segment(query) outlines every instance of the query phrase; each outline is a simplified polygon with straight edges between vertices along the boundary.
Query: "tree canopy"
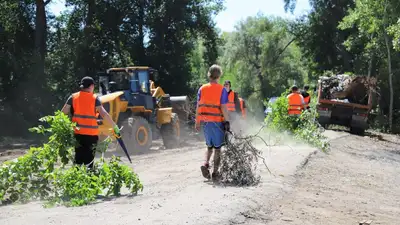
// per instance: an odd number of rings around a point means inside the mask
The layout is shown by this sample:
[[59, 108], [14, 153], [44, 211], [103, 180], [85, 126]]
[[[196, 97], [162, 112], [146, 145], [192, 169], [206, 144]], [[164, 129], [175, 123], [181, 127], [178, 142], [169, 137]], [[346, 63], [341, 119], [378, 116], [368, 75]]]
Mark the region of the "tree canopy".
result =
[[[271, 97], [279, 95], [293, 84], [315, 86], [319, 76], [327, 72], [340, 73], [348, 72], [377, 78], [379, 82], [379, 104], [376, 110], [379, 115], [375, 121], [384, 129], [399, 131], [400, 124], [399, 87], [400, 42], [400, 6], [396, 0], [310, 0], [311, 10], [307, 15], [291, 20], [259, 14], [238, 21], [233, 32], [219, 31], [213, 18], [224, 9], [224, 0], [158, 0], [154, 1], [142, 0], [66, 0], [67, 10], [56, 17], [49, 9], [54, 0], [25, 0], [19, 1], [5, 0], [0, 3], [0, 77], [0, 124], [8, 130], [0, 130], [0, 136], [24, 136], [27, 127], [35, 126], [38, 119], [61, 107], [71, 93], [77, 91], [79, 80], [85, 75], [93, 76], [110, 68], [136, 65], [149, 66], [159, 70], [159, 75], [154, 82], [170, 94], [194, 96], [201, 84], [206, 82], [207, 69], [214, 63], [220, 64], [224, 72], [221, 82], [227, 79], [232, 81], [233, 87], [247, 102], [249, 109], [255, 113], [262, 113], [263, 101]], [[296, 8], [296, 0], [282, 0], [288, 13]]]

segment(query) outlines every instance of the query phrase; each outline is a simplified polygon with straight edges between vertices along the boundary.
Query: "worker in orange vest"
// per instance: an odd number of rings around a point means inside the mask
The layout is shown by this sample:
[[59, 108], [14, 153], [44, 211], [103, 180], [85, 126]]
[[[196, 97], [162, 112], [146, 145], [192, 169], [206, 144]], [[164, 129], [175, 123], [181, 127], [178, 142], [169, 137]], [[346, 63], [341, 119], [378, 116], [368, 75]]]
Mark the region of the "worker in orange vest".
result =
[[91, 169], [93, 168], [93, 163], [95, 155], [95, 151], [98, 140], [98, 134], [99, 134], [96, 114], [96, 111], [112, 125], [115, 133], [119, 135], [120, 131], [118, 127], [107, 112], [103, 107], [98, 97], [93, 93], [94, 89], [94, 80], [90, 77], [85, 77], [81, 80], [80, 91], [72, 94], [68, 99], [62, 109], [62, 112], [67, 115], [72, 114], [72, 122], [76, 123], [76, 127], [74, 130], [74, 136], [77, 142], [75, 149], [75, 156], [74, 163], [80, 165], [84, 164]]
[[298, 87], [294, 85], [293, 87], [292, 85], [291, 91], [292, 93], [287, 96], [288, 100], [288, 105], [289, 103], [288, 110], [288, 114], [290, 115], [299, 116], [302, 112], [303, 109], [306, 110], [306, 104], [303, 97], [298, 91]]
[[204, 164], [201, 167], [202, 174], [205, 178], [210, 179], [209, 162], [214, 148], [214, 167], [212, 175], [212, 179], [217, 179], [219, 176], [219, 170], [221, 148], [225, 143], [225, 132], [230, 130], [229, 118], [227, 106], [228, 100], [228, 93], [223, 86], [218, 83], [219, 80], [222, 75], [222, 70], [220, 66], [216, 65], [212, 65], [209, 69], [208, 73], [209, 83], [202, 85], [199, 89], [197, 98], [196, 121], [195, 126], [196, 130], [200, 130], [200, 125], [203, 129], [204, 135], [207, 147]]
[[244, 100], [240, 97], [239, 96], [240, 106], [243, 120], [244, 119], [246, 119], [247, 112], [247, 108]]
[[308, 85], [305, 85], [302, 92], [301, 93], [302, 97], [303, 96], [305, 104], [306, 104], [306, 108], [308, 109], [310, 108], [309, 106], [311, 98], [310, 94], [308, 93], [309, 87]]
[[234, 118], [236, 118], [242, 114], [241, 112], [240, 103], [238, 95], [238, 93], [232, 90], [231, 87], [231, 83], [229, 80], [225, 80], [227, 81], [224, 81], [224, 87], [228, 93], [228, 101], [227, 108], [229, 113], [230, 119], [231, 122], [232, 120], [233, 124], [236, 119]]

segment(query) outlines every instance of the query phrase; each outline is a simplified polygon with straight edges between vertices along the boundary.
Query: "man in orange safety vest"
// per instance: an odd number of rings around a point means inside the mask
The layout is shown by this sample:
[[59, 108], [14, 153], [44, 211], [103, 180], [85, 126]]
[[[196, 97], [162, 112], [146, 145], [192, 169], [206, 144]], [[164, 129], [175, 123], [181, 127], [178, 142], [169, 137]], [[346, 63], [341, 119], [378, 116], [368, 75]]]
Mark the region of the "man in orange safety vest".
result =
[[222, 85], [218, 83], [218, 81], [222, 75], [222, 70], [220, 66], [216, 65], [212, 65], [209, 69], [208, 73], [209, 83], [203, 85], [199, 88], [197, 97], [196, 120], [195, 126], [198, 131], [202, 127], [203, 129], [205, 140], [207, 147], [204, 164], [200, 167], [202, 174], [205, 178], [210, 179], [209, 162], [214, 149], [214, 167], [212, 177], [214, 180], [219, 177], [219, 169], [221, 148], [225, 143], [225, 131], [230, 131], [229, 116], [227, 108], [228, 98], [228, 94]]
[[290, 115], [299, 116], [302, 112], [303, 109], [306, 110], [306, 104], [302, 95], [299, 93], [298, 88], [298, 87], [294, 85], [291, 89], [291, 95], [290, 93], [287, 97], [288, 101], [288, 114]]
[[105, 109], [103, 107], [98, 97], [93, 93], [94, 89], [94, 80], [90, 77], [85, 77], [81, 80], [80, 91], [72, 94], [68, 99], [62, 109], [62, 112], [67, 115], [70, 113], [72, 114], [72, 122], [76, 123], [76, 127], [74, 130], [74, 136], [77, 141], [77, 145], [75, 148], [75, 156], [74, 163], [80, 165], [84, 164], [92, 170], [96, 147], [99, 138], [98, 135], [99, 133], [97, 119], [97, 112], [112, 125], [116, 134], [120, 133], [119, 129]]

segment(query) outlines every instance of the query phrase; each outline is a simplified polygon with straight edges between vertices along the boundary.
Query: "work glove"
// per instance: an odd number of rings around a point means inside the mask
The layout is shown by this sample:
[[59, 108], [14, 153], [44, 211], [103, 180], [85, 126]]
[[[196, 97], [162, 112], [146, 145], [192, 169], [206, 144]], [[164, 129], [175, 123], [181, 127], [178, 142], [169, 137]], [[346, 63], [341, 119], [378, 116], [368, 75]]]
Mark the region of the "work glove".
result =
[[223, 122], [224, 128], [225, 131], [230, 132], [230, 125], [229, 121], [225, 121]]
[[113, 133], [114, 131], [115, 136], [120, 137], [121, 135], [120, 134], [120, 130], [116, 124], [113, 128]]

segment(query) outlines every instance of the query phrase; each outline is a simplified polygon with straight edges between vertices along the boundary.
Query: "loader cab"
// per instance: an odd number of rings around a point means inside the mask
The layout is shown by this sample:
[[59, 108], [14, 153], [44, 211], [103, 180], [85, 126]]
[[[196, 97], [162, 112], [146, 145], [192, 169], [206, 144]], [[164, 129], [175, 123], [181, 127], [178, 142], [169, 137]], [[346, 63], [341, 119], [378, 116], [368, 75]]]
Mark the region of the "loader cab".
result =
[[148, 80], [158, 72], [150, 67], [126, 67], [124, 68], [112, 68], [107, 70], [106, 73], [99, 74], [100, 88], [100, 93], [103, 95], [111, 93], [118, 91], [123, 91], [124, 93], [121, 97], [121, 101], [128, 101], [128, 106], [143, 106], [147, 109], [152, 110], [155, 108], [155, 101], [151, 95], [150, 80]]

